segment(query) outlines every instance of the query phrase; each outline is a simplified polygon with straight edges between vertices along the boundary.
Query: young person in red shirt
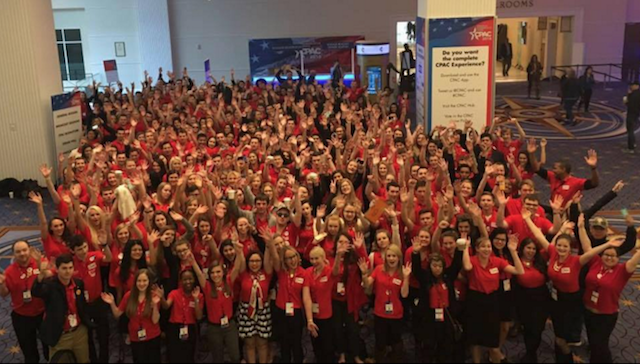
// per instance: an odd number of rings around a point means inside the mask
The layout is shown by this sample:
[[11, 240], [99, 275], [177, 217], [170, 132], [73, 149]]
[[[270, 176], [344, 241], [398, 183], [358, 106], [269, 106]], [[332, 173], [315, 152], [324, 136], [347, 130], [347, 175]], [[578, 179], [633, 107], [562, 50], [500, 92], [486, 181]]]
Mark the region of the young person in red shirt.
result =
[[41, 195], [33, 192], [29, 193], [29, 200], [37, 205], [38, 213], [38, 217], [40, 222], [41, 238], [46, 257], [51, 261], [54, 261], [59, 255], [71, 253], [68, 247], [68, 240], [71, 236], [71, 230], [67, 225], [66, 221], [60, 218], [54, 217], [47, 224], [47, 221], [43, 205], [43, 199]]
[[477, 239], [475, 247], [476, 255], [471, 258], [469, 250], [470, 242], [469, 240], [463, 256], [463, 268], [468, 273], [469, 283], [469, 290], [467, 296], [467, 340], [471, 347], [473, 363], [481, 363], [481, 347], [486, 347], [490, 349], [490, 358], [492, 362], [497, 363], [503, 360], [502, 354], [500, 350], [500, 309], [498, 292], [502, 283], [500, 279], [502, 273], [508, 273], [514, 275], [520, 275], [525, 272], [517, 252], [518, 240], [512, 235], [509, 239], [508, 248], [515, 265], [510, 265], [507, 261], [492, 255], [492, 244], [490, 240], [485, 238]]
[[[402, 330], [402, 319], [404, 311], [401, 298], [407, 298], [409, 294], [409, 277], [411, 273], [411, 263], [403, 267], [402, 262], [403, 255], [398, 245], [391, 245], [386, 249], [384, 263], [374, 269], [369, 277], [369, 265], [365, 259], [361, 259], [358, 264], [363, 274], [363, 283], [366, 289], [376, 293], [374, 307], [375, 322], [374, 327], [376, 343], [375, 362], [381, 363], [391, 359], [395, 362], [401, 362], [403, 353]], [[392, 358], [386, 358], [387, 347], [392, 347]]]
[[[203, 318], [204, 302], [200, 287], [196, 285], [196, 277], [193, 270], [184, 270], [179, 274], [180, 288], [171, 291], [166, 299], [164, 297], [164, 291], [161, 289], [158, 290], [163, 309], [170, 310], [170, 316], [168, 325], [165, 329], [167, 340], [167, 347], [168, 359], [170, 363], [194, 363], [196, 344], [198, 340], [198, 334], [197, 323]], [[197, 266], [195, 260], [191, 254], [191, 259], [193, 266]]]
[[[85, 287], [84, 296], [87, 303], [85, 309], [87, 316], [93, 323], [95, 327], [89, 328], [89, 349], [92, 362], [108, 362], [109, 358], [109, 340], [110, 336], [108, 312], [108, 308], [101, 299], [101, 294], [103, 291], [103, 284], [101, 268], [103, 264], [107, 264], [111, 262], [112, 258], [111, 251], [106, 240], [106, 234], [99, 234], [102, 241], [95, 242], [100, 246], [102, 251], [90, 252], [88, 243], [82, 235], [76, 235], [71, 237], [69, 246], [73, 253], [74, 259], [74, 278], [84, 281]], [[94, 328], [97, 332], [99, 347], [99, 356], [97, 353], [95, 342], [93, 338]]]
[[[573, 362], [571, 349], [567, 344], [572, 332], [578, 330], [574, 326], [582, 323], [581, 317], [583, 310], [582, 294], [579, 283], [581, 269], [597, 256], [612, 247], [617, 248], [621, 246], [624, 241], [612, 241], [592, 249], [588, 240], [580, 239], [585, 253], [580, 256], [572, 254], [572, 242], [574, 238], [565, 232], [556, 237], [554, 243], [549, 243], [544, 234], [534, 224], [529, 213], [525, 211], [523, 217], [542, 248], [549, 253], [548, 277], [553, 284], [551, 291], [552, 302], [551, 309], [551, 316], [554, 327], [556, 350], [556, 361], [560, 363]], [[573, 223], [566, 223], [562, 231], [573, 232]]]
[[516, 276], [517, 285], [516, 296], [516, 305], [518, 317], [524, 328], [523, 334], [526, 351], [525, 356], [519, 361], [525, 363], [538, 363], [538, 357], [537, 353], [542, 340], [542, 334], [545, 329], [547, 320], [549, 316], [549, 311], [551, 300], [547, 284], [547, 260], [543, 257], [542, 252], [534, 240], [527, 238], [520, 244], [519, 251], [519, 255], [522, 261], [525, 271], [523, 275]]
[[303, 294], [304, 306], [307, 319], [307, 328], [311, 334], [314, 353], [318, 363], [331, 363], [335, 361], [331, 318], [333, 314], [332, 307], [332, 293], [336, 277], [332, 273], [332, 267], [328, 263], [325, 251], [320, 247], [315, 247], [310, 253], [310, 261], [312, 266], [306, 269], [305, 274], [306, 278], [304, 283]]
[[[611, 241], [610, 246], [602, 252], [602, 256], [596, 256], [590, 263], [589, 272], [585, 280], [586, 286], [584, 291], [583, 300], [586, 310], [584, 311], [586, 328], [591, 351], [590, 363], [614, 363], [609, 346], [610, 337], [616, 326], [619, 313], [619, 302], [621, 294], [625, 286], [634, 273], [640, 261], [640, 250], [636, 251], [632, 258], [625, 263], [620, 263], [620, 252], [619, 248], [624, 240]], [[591, 245], [590, 240], [584, 246]]]
[[151, 280], [150, 271], [143, 269], [137, 272], [135, 276], [135, 284], [129, 293], [127, 292], [117, 307], [114, 298], [110, 293], [104, 293], [101, 295], [104, 302], [110, 305], [113, 315], [117, 319], [124, 315], [129, 319], [128, 328], [128, 332], [131, 342], [132, 355], [135, 363], [161, 363], [161, 351], [160, 304], [161, 300], [160, 293], [154, 291], [151, 286]]
[[243, 252], [243, 247], [237, 243], [233, 246], [236, 253], [233, 268], [226, 268], [221, 260], [213, 260], [208, 268], [208, 280], [198, 265], [193, 266], [200, 285], [203, 289], [206, 305], [208, 322], [207, 337], [213, 357], [213, 363], [224, 363], [224, 349], [226, 348], [231, 363], [239, 363], [241, 358], [239, 343], [239, 338], [237, 322], [234, 317], [234, 287], [240, 272], [246, 270], [246, 262]]
[[[31, 256], [35, 248], [30, 248], [28, 242], [20, 240], [13, 244], [14, 262], [0, 276], [0, 296], [4, 298], [11, 296], [11, 320], [21, 351], [24, 355], [26, 363], [39, 363], [38, 339], [45, 310], [43, 299], [32, 297], [32, 286], [40, 273], [38, 261]], [[42, 343], [44, 357], [48, 358], [49, 347]]]
[[278, 336], [280, 338], [281, 358], [283, 363], [290, 363], [293, 356], [293, 362], [298, 363], [304, 359], [304, 355], [302, 349], [302, 336], [304, 327], [303, 302], [303, 289], [307, 280], [307, 275], [301, 265], [302, 261], [298, 251], [293, 247], [289, 245], [283, 247], [279, 256], [274, 257], [274, 269], [276, 272], [279, 289], [276, 296], [276, 306], [273, 311], [273, 318], [277, 323], [275, 326], [282, 329]]

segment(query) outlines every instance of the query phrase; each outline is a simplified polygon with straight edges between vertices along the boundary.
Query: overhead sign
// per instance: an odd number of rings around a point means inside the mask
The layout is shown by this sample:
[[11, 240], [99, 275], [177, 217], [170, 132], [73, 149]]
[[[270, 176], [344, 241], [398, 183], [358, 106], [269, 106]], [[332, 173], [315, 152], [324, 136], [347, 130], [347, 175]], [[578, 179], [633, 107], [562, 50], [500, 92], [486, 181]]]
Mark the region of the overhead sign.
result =
[[386, 44], [358, 44], [356, 48], [357, 51], [357, 55], [373, 56], [378, 55], [385, 55], [389, 54], [390, 50], [390, 46], [387, 42]]

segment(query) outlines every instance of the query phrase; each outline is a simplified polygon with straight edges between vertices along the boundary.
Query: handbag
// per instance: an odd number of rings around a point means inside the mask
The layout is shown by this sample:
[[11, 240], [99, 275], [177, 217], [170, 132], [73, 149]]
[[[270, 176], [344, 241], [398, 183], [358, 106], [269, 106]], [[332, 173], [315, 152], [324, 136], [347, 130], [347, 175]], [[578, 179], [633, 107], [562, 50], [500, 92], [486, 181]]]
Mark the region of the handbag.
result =
[[456, 320], [451, 314], [448, 308], [444, 308], [448, 316], [453, 328], [454, 338], [456, 342], [457, 342], [461, 341], [464, 333], [464, 330], [462, 326], [459, 321]]

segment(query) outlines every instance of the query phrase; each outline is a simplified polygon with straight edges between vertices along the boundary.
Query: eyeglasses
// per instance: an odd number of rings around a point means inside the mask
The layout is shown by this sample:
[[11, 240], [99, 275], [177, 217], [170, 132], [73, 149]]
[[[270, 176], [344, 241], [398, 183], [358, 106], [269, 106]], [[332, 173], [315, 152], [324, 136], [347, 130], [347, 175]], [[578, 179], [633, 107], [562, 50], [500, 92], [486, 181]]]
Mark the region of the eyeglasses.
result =
[[288, 218], [290, 215], [287, 213], [278, 213], [277, 216], [283, 218]]

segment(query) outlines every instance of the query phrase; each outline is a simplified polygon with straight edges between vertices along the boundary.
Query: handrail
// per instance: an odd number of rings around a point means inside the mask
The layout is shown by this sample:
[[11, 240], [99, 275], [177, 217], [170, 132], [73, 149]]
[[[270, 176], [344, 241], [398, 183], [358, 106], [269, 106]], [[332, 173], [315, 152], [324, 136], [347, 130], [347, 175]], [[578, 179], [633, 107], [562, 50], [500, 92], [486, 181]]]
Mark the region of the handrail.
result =
[[[620, 77], [613, 75], [613, 68], [620, 69], [621, 72], [625, 67], [637, 66], [629, 63], [621, 63], [617, 64], [611, 63], [607, 63], [605, 64], [592, 64], [568, 65], [554, 66], [550, 67], [551, 73], [549, 77], [550, 82], [553, 81], [553, 75], [557, 72], [561, 72], [562, 74], [566, 74], [568, 69], [575, 69], [577, 74], [579, 74], [581, 68], [591, 67], [594, 74], [599, 75], [603, 77], [603, 81], [602, 83], [604, 88], [607, 88], [607, 83], [612, 81], [623, 82], [622, 73]], [[609, 71], [605, 72], [599, 71], [595, 69], [597, 67], [609, 67]]]

